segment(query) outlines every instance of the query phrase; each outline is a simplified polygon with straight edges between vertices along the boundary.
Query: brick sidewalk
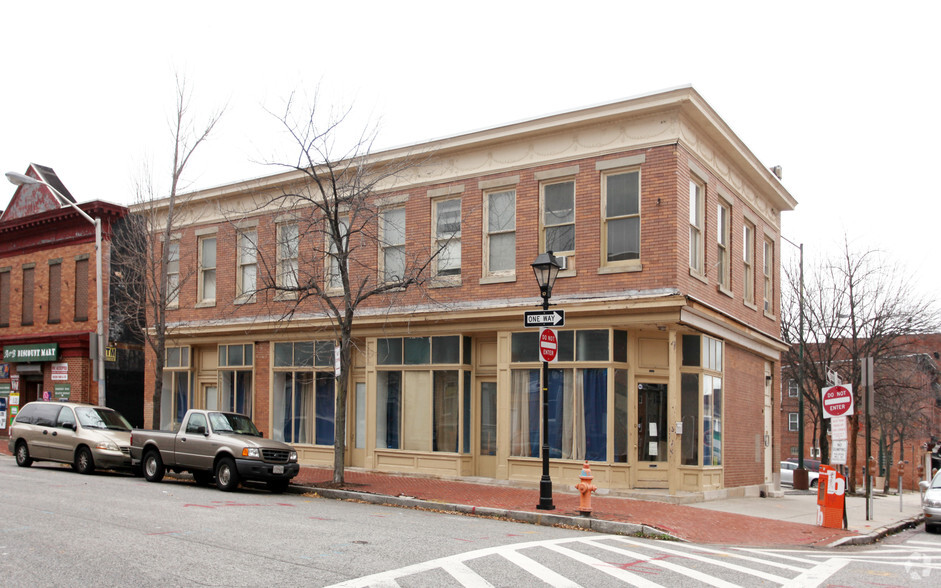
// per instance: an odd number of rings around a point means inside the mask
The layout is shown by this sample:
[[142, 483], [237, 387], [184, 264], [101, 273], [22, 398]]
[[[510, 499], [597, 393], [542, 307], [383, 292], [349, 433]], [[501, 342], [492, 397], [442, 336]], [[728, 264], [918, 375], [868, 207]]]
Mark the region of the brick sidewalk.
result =
[[[850, 531], [702, 509], [686, 506], [616, 497], [597, 496], [592, 499], [593, 517], [598, 519], [646, 525], [695, 543], [770, 547], [787, 546], [824, 546], [845, 537], [858, 535]], [[547, 512], [536, 509], [539, 498], [539, 490], [427, 478], [422, 478], [346, 470], [344, 490], [397, 497], [406, 496], [434, 503], [443, 503], [531, 512]], [[331, 468], [302, 467], [300, 473], [293, 481], [295, 485], [333, 488]], [[578, 516], [578, 495], [557, 491], [553, 493], [554, 514]]]

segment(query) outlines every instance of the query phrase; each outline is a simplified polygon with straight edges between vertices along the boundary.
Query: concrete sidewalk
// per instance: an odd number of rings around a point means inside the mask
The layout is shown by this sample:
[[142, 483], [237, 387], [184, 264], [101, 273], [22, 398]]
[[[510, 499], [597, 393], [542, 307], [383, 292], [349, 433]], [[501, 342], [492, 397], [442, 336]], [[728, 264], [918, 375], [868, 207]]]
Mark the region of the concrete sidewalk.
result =
[[830, 546], [871, 543], [891, 532], [916, 525], [921, 519], [920, 496], [917, 492], [903, 494], [901, 513], [898, 495], [874, 497], [873, 520], [865, 520], [865, 498], [853, 496], [847, 498], [848, 529], [828, 529], [816, 524], [816, 493], [785, 490], [783, 496], [771, 498], [731, 498], [683, 504], [676, 504], [650, 499], [654, 494], [639, 494], [647, 499], [638, 499], [629, 495], [595, 495], [592, 500], [593, 511], [588, 519], [577, 511], [579, 499], [572, 487], [555, 483], [553, 490], [554, 511], [538, 510], [539, 492], [537, 487], [524, 487], [500, 481], [484, 480], [469, 481], [377, 473], [346, 469], [344, 486], [337, 488], [332, 482], [332, 469], [303, 467], [293, 484], [327, 498], [361, 500], [375, 503], [488, 516], [546, 525], [566, 525], [608, 533], [662, 535], [698, 543], [752, 546]]

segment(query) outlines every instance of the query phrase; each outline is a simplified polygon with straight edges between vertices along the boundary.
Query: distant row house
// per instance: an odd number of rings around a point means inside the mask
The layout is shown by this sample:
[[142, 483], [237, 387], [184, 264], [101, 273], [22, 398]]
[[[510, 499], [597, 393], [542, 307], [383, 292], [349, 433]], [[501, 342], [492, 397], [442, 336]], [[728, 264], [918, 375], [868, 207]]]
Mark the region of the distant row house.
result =
[[[574, 482], [584, 460], [590, 461], [596, 482], [611, 488], [658, 488], [676, 492], [730, 488], [769, 489], [775, 485], [777, 411], [773, 409], [782, 353], [779, 317], [781, 212], [793, 209], [796, 201], [692, 88], [683, 88], [371, 155], [387, 162], [426, 152], [416, 169], [382, 187], [374, 202], [376, 245], [357, 250], [352, 275], [392, 281], [422, 252], [440, 251], [428, 270], [426, 287], [376, 296], [360, 306], [354, 328], [356, 350], [349, 391], [346, 465], [369, 470], [533, 482], [539, 479], [542, 420], [538, 331], [523, 326], [523, 314], [542, 302], [529, 264], [549, 249], [564, 263], [552, 293], [552, 304], [567, 315], [558, 336], [558, 361], [549, 370], [549, 431], [552, 477]], [[336, 387], [333, 326], [319, 305], [264, 288], [270, 277], [284, 287], [318, 274], [323, 290], [342, 293], [329, 256], [316, 257], [305, 226], [276, 206], [257, 206], [304, 180], [300, 173], [288, 173], [187, 194], [188, 215], [168, 243], [168, 281], [173, 293], [159, 425], [170, 426], [190, 407], [225, 408], [249, 414], [266, 434], [297, 446], [302, 464], [332, 465]], [[154, 379], [148, 368], [144, 396], [149, 420]], [[166, 200], [146, 207], [165, 215]]]

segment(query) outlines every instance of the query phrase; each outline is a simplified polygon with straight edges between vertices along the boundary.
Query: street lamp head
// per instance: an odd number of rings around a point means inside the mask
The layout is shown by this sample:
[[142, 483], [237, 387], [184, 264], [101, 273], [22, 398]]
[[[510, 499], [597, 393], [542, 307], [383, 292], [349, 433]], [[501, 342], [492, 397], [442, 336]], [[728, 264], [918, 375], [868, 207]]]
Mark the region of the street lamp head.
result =
[[551, 251], [539, 254], [531, 266], [532, 267], [543, 298], [548, 298], [551, 294], [552, 288], [559, 272], [561, 267], [557, 259]]
[[6, 172], [5, 175], [9, 182], [15, 185], [20, 185], [39, 184], [43, 183], [41, 181], [23, 174], [15, 172]]

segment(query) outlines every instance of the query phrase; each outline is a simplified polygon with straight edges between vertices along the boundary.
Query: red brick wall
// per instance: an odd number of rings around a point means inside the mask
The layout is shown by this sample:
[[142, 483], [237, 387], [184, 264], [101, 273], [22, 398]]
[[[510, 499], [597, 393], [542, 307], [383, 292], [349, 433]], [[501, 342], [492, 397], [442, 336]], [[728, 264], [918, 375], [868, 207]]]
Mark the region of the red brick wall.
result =
[[[763, 406], [764, 390], [764, 360], [741, 348], [725, 344], [725, 434], [724, 447], [725, 487], [734, 487], [764, 483], [763, 444], [764, 428]], [[756, 461], [756, 452], [760, 449], [761, 460]], [[755, 448], [758, 443], [763, 445], [759, 448]]]

